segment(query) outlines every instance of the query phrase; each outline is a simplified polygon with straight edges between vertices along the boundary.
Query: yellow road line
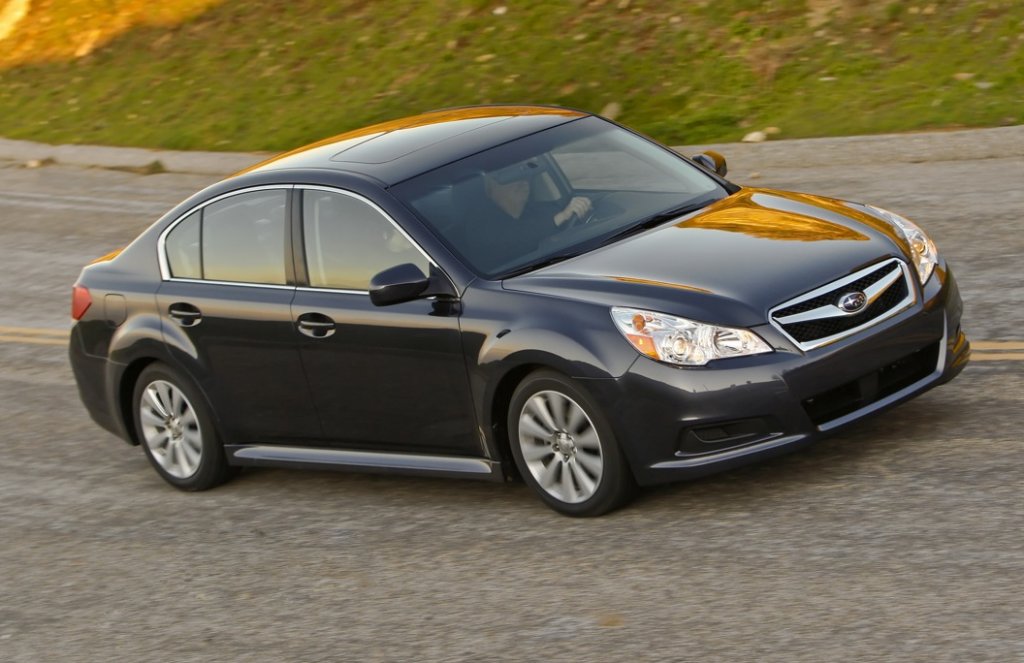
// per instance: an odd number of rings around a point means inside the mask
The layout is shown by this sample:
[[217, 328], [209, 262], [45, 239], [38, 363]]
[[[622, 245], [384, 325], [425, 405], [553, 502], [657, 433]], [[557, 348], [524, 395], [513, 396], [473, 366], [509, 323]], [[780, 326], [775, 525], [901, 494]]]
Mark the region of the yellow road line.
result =
[[65, 329], [39, 328], [8, 326], [0, 325], [0, 334], [9, 334], [37, 336], [53, 336], [66, 338], [69, 334], [69, 330]]
[[[0, 343], [17, 343], [58, 346], [66, 346], [68, 341], [69, 330], [65, 329], [24, 327], [0, 325]], [[1024, 361], [1024, 345], [1024, 341], [971, 341], [972, 352], [971, 359], [975, 361]]]
[[0, 334], [0, 343], [19, 343], [45, 345], [62, 346], [67, 346], [68, 342], [67, 338], [42, 337], [7, 335]]
[[984, 351], [989, 350], [1024, 350], [1024, 341], [971, 341], [972, 349]]
[[982, 353], [972, 352], [971, 357], [971, 361], [1017, 361], [1024, 360], [1024, 353]]

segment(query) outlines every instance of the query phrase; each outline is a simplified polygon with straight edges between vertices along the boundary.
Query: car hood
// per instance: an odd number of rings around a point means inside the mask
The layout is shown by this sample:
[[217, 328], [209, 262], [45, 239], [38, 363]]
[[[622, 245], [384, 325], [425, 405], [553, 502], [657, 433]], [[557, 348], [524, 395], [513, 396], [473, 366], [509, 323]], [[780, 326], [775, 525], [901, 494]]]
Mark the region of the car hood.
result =
[[586, 301], [609, 306], [629, 306], [652, 309], [697, 320], [748, 327], [766, 323], [769, 308], [888, 256], [905, 257], [899, 239], [889, 224], [848, 203], [818, 196], [761, 189], [747, 188], [679, 220], [535, 272], [508, 279], [502, 284], [508, 289]]

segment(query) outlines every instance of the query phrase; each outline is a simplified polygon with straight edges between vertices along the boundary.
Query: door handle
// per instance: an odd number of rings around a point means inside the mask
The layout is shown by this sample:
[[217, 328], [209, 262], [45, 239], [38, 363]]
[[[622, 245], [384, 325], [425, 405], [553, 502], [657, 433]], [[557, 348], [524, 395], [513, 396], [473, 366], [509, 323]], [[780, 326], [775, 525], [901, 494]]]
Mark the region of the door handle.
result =
[[201, 311], [193, 305], [183, 302], [180, 302], [169, 305], [168, 309], [168, 313], [181, 327], [193, 327], [201, 322], [202, 316]]
[[300, 333], [313, 338], [325, 338], [334, 334], [335, 330], [335, 323], [333, 319], [321, 313], [304, 313], [298, 317], [297, 322]]

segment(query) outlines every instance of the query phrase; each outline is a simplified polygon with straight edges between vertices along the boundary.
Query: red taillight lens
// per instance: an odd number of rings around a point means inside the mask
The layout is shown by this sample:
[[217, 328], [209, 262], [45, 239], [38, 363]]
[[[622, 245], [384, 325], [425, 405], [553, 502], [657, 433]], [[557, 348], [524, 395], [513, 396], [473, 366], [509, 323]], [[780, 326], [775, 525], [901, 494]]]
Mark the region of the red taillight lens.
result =
[[92, 304], [91, 296], [89, 291], [86, 287], [79, 285], [73, 286], [71, 315], [74, 320], [80, 320]]

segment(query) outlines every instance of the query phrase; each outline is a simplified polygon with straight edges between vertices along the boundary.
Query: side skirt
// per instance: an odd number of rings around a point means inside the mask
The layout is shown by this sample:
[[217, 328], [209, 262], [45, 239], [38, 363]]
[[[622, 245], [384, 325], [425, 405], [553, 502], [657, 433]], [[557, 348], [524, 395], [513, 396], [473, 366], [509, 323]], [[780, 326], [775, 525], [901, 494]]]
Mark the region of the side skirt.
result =
[[500, 462], [479, 458], [417, 454], [356, 451], [325, 448], [262, 445], [224, 445], [230, 465], [247, 466], [260, 466], [323, 470], [327, 469], [348, 470], [376, 473], [390, 473], [425, 476], [478, 479], [500, 482], [506, 480]]

